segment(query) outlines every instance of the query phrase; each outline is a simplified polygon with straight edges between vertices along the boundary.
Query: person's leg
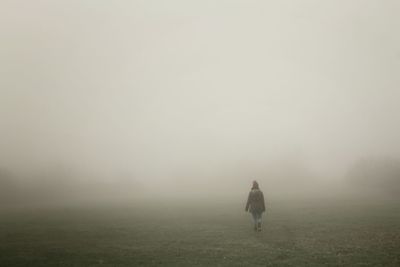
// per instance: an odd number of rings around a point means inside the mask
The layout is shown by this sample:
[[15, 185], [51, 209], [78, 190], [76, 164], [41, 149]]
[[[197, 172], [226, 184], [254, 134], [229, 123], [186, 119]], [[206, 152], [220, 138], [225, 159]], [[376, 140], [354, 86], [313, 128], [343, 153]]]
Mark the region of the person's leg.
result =
[[251, 212], [254, 224], [254, 230], [257, 231], [258, 215], [256, 212]]
[[257, 214], [257, 227], [258, 231], [261, 231], [261, 225], [262, 217], [262, 213], [261, 212]]

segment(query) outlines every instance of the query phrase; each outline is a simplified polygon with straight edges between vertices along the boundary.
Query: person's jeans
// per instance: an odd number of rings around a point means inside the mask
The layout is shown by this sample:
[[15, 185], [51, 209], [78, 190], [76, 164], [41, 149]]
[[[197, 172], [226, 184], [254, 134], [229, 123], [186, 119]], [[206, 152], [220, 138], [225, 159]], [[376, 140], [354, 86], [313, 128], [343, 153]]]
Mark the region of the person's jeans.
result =
[[260, 212], [252, 212], [252, 216], [254, 221], [254, 223], [256, 226], [259, 222], [261, 225], [262, 213]]

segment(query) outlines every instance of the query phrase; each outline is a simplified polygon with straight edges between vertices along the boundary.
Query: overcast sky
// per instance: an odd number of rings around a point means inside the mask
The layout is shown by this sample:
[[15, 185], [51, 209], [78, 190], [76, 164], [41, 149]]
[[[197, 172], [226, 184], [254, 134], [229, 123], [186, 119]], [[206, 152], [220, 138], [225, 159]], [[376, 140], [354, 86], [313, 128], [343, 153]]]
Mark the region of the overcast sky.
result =
[[216, 172], [247, 164], [257, 164], [284, 159], [299, 160], [311, 168], [321, 171], [344, 171], [352, 162], [364, 157], [400, 157], [400, 2], [396, 0], [330, 1], [313, 0], [271, 1], [143, 1], [52, 1], [2, 1], [0, 8], [0, 167], [19, 170], [44, 167], [53, 165], [100, 171], [131, 171], [142, 177], [160, 179], [182, 172]]

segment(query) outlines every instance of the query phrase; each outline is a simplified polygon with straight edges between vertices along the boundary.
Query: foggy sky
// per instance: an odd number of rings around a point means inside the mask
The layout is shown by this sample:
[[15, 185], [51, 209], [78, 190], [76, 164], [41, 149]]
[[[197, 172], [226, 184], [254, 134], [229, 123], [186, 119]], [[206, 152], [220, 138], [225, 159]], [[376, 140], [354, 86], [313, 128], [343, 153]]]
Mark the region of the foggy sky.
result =
[[174, 177], [200, 177], [232, 173], [241, 168], [260, 166], [277, 161], [299, 161], [317, 172], [343, 173], [351, 163], [362, 157], [400, 157], [400, 89], [400, 1], [322, 1], [318, 0], [288, 1], [48, 1], [0, 1], [0, 167], [20, 171], [44, 168], [55, 165], [99, 172], [132, 172], [137, 178], [159, 180]]

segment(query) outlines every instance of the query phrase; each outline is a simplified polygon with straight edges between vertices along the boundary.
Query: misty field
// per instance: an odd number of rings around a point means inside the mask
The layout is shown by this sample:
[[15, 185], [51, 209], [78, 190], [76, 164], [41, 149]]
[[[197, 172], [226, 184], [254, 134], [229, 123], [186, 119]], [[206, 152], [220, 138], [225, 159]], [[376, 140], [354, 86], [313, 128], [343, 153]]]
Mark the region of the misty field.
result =
[[260, 233], [252, 232], [250, 214], [244, 212], [243, 203], [231, 203], [227, 201], [209, 201], [188, 203], [181, 201], [147, 201], [133, 204], [52, 208], [31, 208], [2, 210], [0, 220], [0, 266], [7, 266], [323, 266], [400, 266], [400, 207], [394, 204], [353, 202], [327, 202], [319, 201], [270, 203], [264, 219], [264, 230]]

